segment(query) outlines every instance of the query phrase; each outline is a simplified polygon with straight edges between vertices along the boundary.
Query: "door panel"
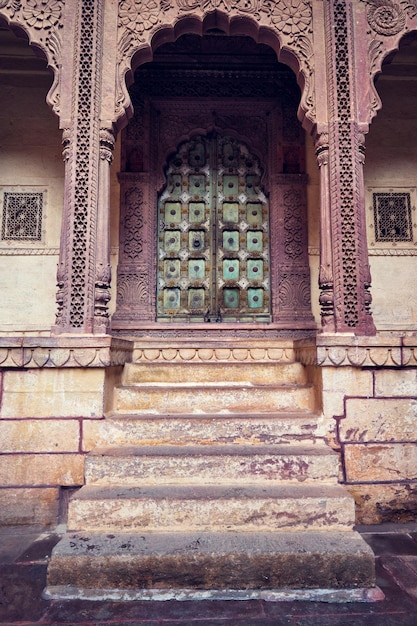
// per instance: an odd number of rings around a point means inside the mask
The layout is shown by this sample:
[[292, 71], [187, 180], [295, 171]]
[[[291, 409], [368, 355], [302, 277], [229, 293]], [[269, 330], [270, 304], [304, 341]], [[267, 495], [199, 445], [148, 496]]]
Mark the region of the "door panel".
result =
[[269, 254], [269, 227], [268, 204], [260, 186], [261, 172], [257, 159], [250, 153], [245, 145], [230, 137], [213, 135], [195, 137], [181, 146], [168, 165], [165, 188], [159, 198], [158, 209], [159, 213], [158, 318], [182, 321], [270, 321]]

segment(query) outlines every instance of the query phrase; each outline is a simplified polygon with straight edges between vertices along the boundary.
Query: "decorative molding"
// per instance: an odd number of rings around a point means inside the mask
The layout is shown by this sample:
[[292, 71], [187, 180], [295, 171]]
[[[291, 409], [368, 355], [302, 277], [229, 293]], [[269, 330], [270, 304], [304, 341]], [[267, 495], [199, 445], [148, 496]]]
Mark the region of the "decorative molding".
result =
[[214, 336], [202, 342], [197, 339], [191, 339], [187, 336], [180, 343], [162, 338], [135, 340], [132, 356], [132, 362], [136, 363], [167, 362], [216, 362], [221, 363], [246, 362], [262, 362], [269, 363], [273, 362], [290, 363], [294, 361], [293, 339], [259, 338], [253, 341], [252, 336], [248, 338], [237, 338], [233, 341], [225, 341]]
[[122, 365], [131, 360], [133, 343], [119, 338], [86, 336], [74, 338], [28, 337], [20, 337], [0, 338], [0, 368], [99, 368], [117, 365]]
[[59, 256], [59, 248], [32, 248], [27, 246], [27, 243], [25, 248], [15, 248], [17, 247], [10, 248], [0, 247], [0, 256]]
[[47, 96], [47, 102], [58, 116], [60, 112], [60, 69], [62, 65], [62, 36], [63, 22], [62, 18], [65, 0], [25, 0], [0, 0], [0, 13], [6, 20], [8, 24], [18, 25], [22, 27], [28, 35], [30, 44], [35, 44], [43, 50], [48, 62], [48, 66], [53, 70], [54, 80]]
[[352, 337], [343, 337], [339, 335], [330, 336], [318, 335], [316, 341], [299, 340], [294, 343], [296, 359], [301, 361], [305, 365], [317, 365], [323, 367], [344, 367], [348, 366], [357, 368], [370, 367], [417, 367], [417, 337], [410, 337]]
[[[153, 35], [158, 31], [159, 36], [165, 30], [175, 33], [177, 37], [187, 32], [180, 22], [185, 24], [184, 17], [202, 22], [211, 18], [214, 10], [221, 15], [220, 20], [226, 30], [230, 28], [231, 20], [237, 17], [241, 18], [241, 27], [250, 36], [253, 32], [253, 26], [261, 34], [260, 43], [264, 41], [271, 46], [271, 32], [277, 36], [276, 53], [285, 50], [285, 55], [291, 54], [303, 76], [303, 91], [300, 107], [313, 125], [315, 117], [312, 5], [310, 0], [280, 0], [273, 2], [266, 0], [250, 0], [246, 3], [239, 0], [228, 0], [224, 3], [220, 0], [162, 0], [160, 4], [155, 0], [122, 0], [119, 4], [118, 29], [116, 119], [123, 117], [130, 107], [130, 101], [125, 82], [125, 76], [130, 71], [133, 57], [136, 53], [150, 48]], [[270, 30], [264, 34], [259, 30], [266, 27]], [[165, 40], [170, 39], [166, 32]]]

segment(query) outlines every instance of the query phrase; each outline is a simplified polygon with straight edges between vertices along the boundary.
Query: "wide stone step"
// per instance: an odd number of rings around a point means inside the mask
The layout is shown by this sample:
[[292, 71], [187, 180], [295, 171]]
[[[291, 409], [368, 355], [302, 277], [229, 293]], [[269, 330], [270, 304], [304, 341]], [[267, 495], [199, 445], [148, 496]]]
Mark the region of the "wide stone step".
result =
[[337, 481], [338, 471], [338, 456], [326, 446], [301, 447], [240, 445], [207, 446], [182, 446], [148, 446], [96, 449], [86, 458], [85, 473], [86, 483], [90, 485], [119, 485], [192, 484], [236, 484], [273, 482], [302, 483]]
[[314, 409], [314, 393], [311, 386], [292, 386], [261, 385], [256, 386], [227, 383], [209, 383], [202, 385], [191, 385], [187, 383], [180, 383], [170, 386], [162, 383], [132, 385], [115, 388], [114, 401], [114, 411], [128, 413], [144, 413], [148, 412], [164, 414], [195, 413], [207, 414], [222, 412], [243, 413], [254, 412], [270, 412], [280, 410]]
[[215, 414], [155, 415], [151, 413], [143, 415], [131, 414], [110, 415], [104, 420], [89, 420], [84, 423], [83, 438], [87, 451], [97, 446], [131, 446], [168, 444], [185, 445], [208, 444], [257, 444], [262, 443], [270, 445], [284, 444], [288, 445], [304, 443], [312, 443], [324, 435], [318, 424], [318, 416], [309, 411], [296, 411], [265, 414]]
[[123, 590], [129, 590], [140, 598], [140, 590], [205, 590], [214, 589], [237, 590], [284, 589], [319, 588], [323, 589], [366, 588], [375, 586], [374, 569], [374, 556], [370, 548], [356, 532], [340, 532], [218, 533], [180, 533], [96, 534], [85, 531], [81, 534], [69, 533], [53, 550], [48, 569], [47, 591], [50, 597], [61, 597], [70, 594], [87, 597], [102, 597], [111, 590], [117, 590], [123, 598]]
[[307, 381], [305, 369], [300, 363], [270, 363], [254, 362], [230, 363], [214, 362], [201, 363], [192, 361], [183, 363], [129, 363], [124, 366], [122, 385], [131, 385], [137, 383], [150, 383], [154, 382], [167, 383], [175, 383], [182, 381], [189, 383], [230, 382], [253, 384], [267, 383], [272, 384], [305, 384]]
[[109, 487], [88, 485], [81, 488], [69, 502], [68, 530], [120, 532], [130, 530], [169, 532], [190, 531], [212, 532], [216, 531], [267, 532], [279, 530], [350, 530], [354, 523], [354, 501], [345, 489], [338, 485], [297, 485], [283, 486], [269, 485], [265, 486], [249, 485], [244, 487], [230, 486], [181, 486]]

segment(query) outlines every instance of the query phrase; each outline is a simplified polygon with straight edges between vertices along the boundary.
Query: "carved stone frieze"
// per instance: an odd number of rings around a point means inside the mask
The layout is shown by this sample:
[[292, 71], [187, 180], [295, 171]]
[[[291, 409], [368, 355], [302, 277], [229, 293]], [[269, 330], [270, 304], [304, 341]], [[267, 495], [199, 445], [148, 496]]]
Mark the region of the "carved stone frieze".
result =
[[133, 353], [133, 362], [137, 363], [162, 362], [198, 362], [202, 363], [207, 362], [227, 363], [246, 362], [261, 362], [270, 363], [274, 362], [287, 363], [292, 362], [294, 357], [293, 350], [291, 345], [284, 347], [245, 347], [245, 342], [242, 342], [242, 346], [213, 348], [209, 347], [155, 347], [143, 348], [135, 346]]
[[9, 23], [21, 26], [28, 35], [30, 43], [34, 43], [42, 49], [47, 59], [49, 67], [53, 70], [54, 80], [47, 97], [47, 101], [58, 116], [60, 112], [60, 70], [62, 63], [62, 46], [63, 10], [66, 0], [25, 0], [0, 0], [0, 14]]
[[85, 336], [81, 337], [26, 337], [19, 337], [1, 338], [0, 343], [0, 368], [75, 368], [79, 367], [98, 368], [107, 367], [113, 365], [122, 365], [131, 360], [133, 344], [128, 341], [118, 338]]
[[295, 341], [295, 349], [296, 359], [307, 365], [317, 365], [325, 367], [354, 367], [358, 368], [369, 367], [417, 367], [417, 344], [416, 337], [354, 337], [330, 336], [320, 335], [314, 341], [304, 340]]
[[[268, 0], [199, 0], [122, 0], [119, 4], [118, 27], [116, 118], [122, 118], [131, 104], [125, 83], [125, 76], [131, 67], [133, 56], [139, 52], [150, 48], [153, 36], [157, 31], [159, 37], [166, 28], [165, 41], [187, 32], [185, 17], [201, 21], [212, 19], [214, 10], [218, 14], [225, 30], [230, 29], [231, 19], [238, 17], [242, 18], [241, 27], [250, 37], [254, 28], [267, 27], [275, 37], [276, 52], [280, 58], [280, 50], [285, 49], [285, 54], [290, 55], [303, 75], [303, 90], [301, 107], [306, 117], [313, 123], [315, 116], [314, 78], [312, 9], [311, 0], [279, 0], [273, 3]], [[274, 38], [267, 34], [265, 29], [265, 43], [274, 46]], [[262, 42], [263, 31], [258, 41]]]

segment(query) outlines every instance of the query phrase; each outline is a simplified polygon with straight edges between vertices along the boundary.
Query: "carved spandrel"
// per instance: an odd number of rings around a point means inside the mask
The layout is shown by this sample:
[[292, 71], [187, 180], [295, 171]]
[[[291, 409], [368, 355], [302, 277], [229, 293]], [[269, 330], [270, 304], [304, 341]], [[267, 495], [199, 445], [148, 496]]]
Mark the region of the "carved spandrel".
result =
[[[311, 0], [282, 0], [272, 3], [267, 0], [252, 0], [244, 3], [239, 0], [207, 0], [200, 2], [193, 0], [163, 0], [161, 4], [153, 0], [124, 0], [119, 4], [117, 94], [115, 108], [116, 117], [122, 117], [130, 105], [124, 85], [124, 78], [131, 65], [131, 61], [135, 53], [145, 50], [149, 45], [155, 31], [162, 33], [164, 29], [171, 32], [177, 20], [186, 16], [202, 22], [210, 17], [215, 11], [223, 14], [225, 24], [235, 17], [240, 17], [243, 34], [251, 35], [254, 25], [268, 28], [273, 36], [268, 36], [266, 43], [272, 44], [279, 56], [281, 50], [285, 48], [286, 54], [292, 57], [292, 61], [303, 75], [303, 90], [301, 104], [306, 122], [314, 123], [315, 111], [312, 9]], [[166, 39], [176, 38], [167, 34]]]

